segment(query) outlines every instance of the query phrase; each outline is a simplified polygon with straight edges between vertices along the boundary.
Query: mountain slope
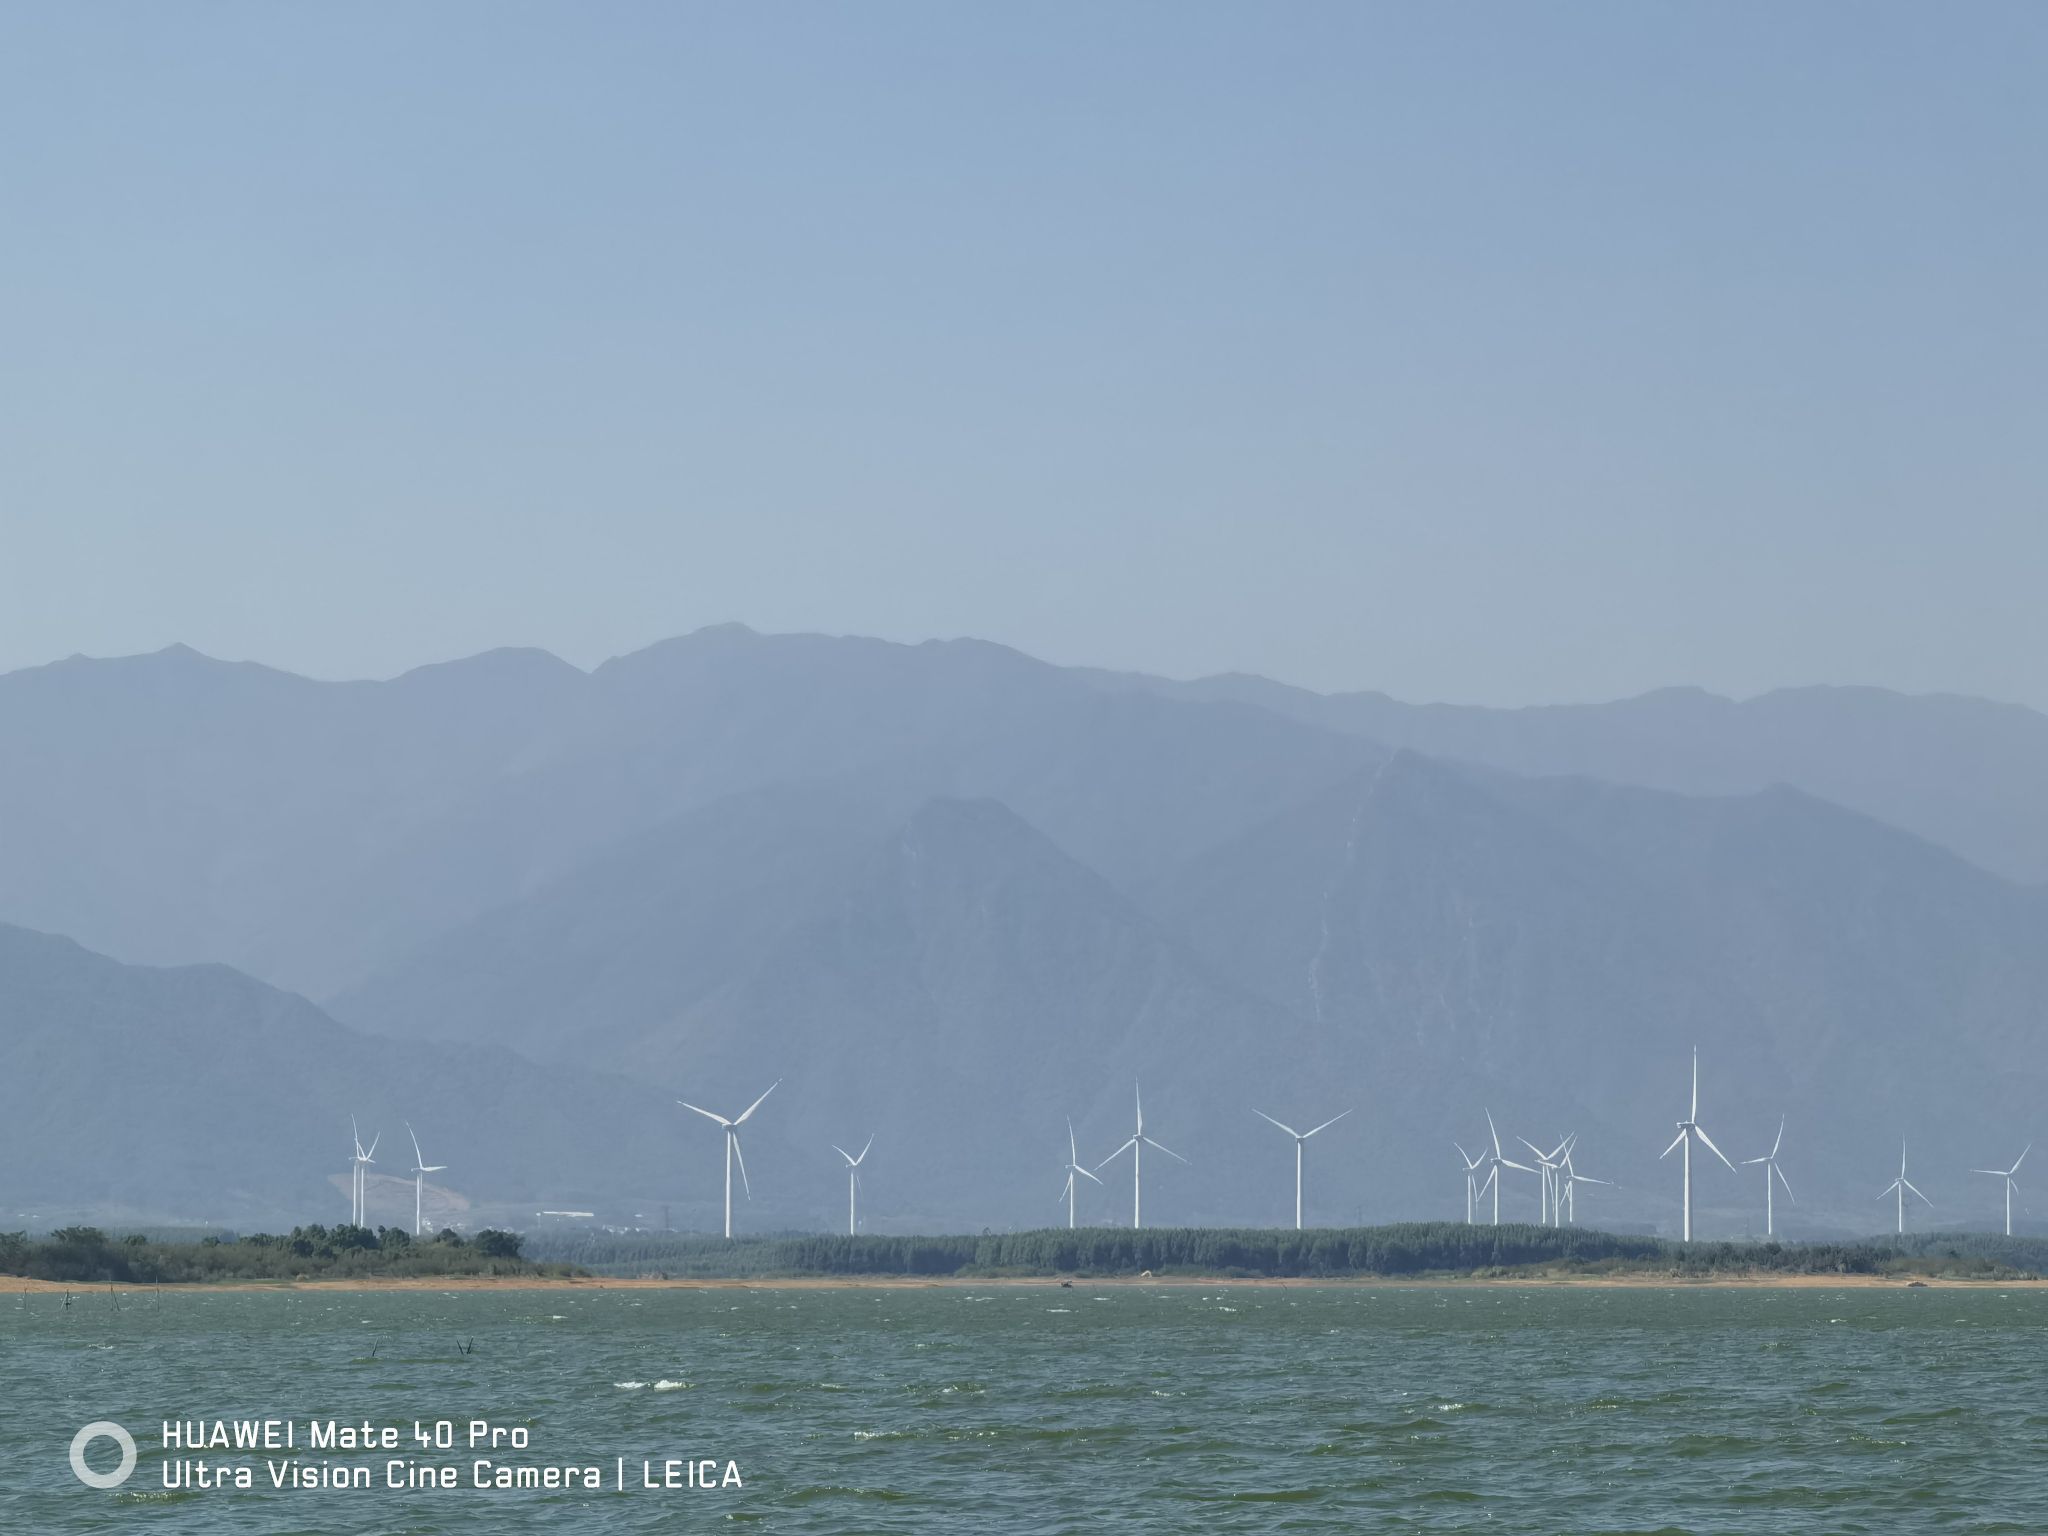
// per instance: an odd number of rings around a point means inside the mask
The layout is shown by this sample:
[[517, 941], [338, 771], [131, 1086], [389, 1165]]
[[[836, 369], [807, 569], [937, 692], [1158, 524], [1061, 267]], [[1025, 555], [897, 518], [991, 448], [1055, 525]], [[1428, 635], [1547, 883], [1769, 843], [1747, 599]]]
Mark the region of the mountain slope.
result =
[[536, 1201], [561, 1206], [669, 1196], [677, 1141], [672, 1101], [627, 1081], [540, 1068], [503, 1050], [400, 1047], [346, 1030], [304, 1000], [217, 965], [165, 969], [125, 966], [56, 937], [0, 924], [0, 1013], [8, 1066], [0, 1079], [0, 1221], [11, 1226], [68, 1211], [118, 1212], [136, 1218], [283, 1224], [346, 1221], [350, 1115], [361, 1117], [365, 1143], [380, 1132], [371, 1220], [410, 1226], [412, 1149], [402, 1122], [411, 1119], [431, 1156], [450, 1165], [429, 1214], [465, 1221], [468, 1200], [529, 1217]]
[[1448, 1124], [1471, 1125], [1481, 1107], [1438, 1094], [1474, 1061], [1519, 1086], [1510, 1112], [1519, 1123], [1586, 1131], [1587, 1171], [1627, 1180], [1605, 1207], [1668, 1222], [1676, 1183], [1650, 1162], [1683, 1107], [1689, 1047], [1700, 1042], [1716, 1085], [1703, 1118], [1729, 1152], [1767, 1144], [1779, 1112], [1793, 1115], [1813, 1207], [1794, 1219], [1866, 1223], [1852, 1196], [1908, 1135], [1933, 1164], [1978, 1165], [2004, 1140], [2026, 1141], [2036, 1109], [2010, 1063], [2039, 1059], [2038, 1014], [2048, 995], [2048, 908], [2038, 890], [2012, 886], [1920, 841], [1787, 789], [1717, 801], [1573, 780], [1521, 780], [1404, 754], [1193, 863], [1176, 883], [1167, 925], [1238, 986], [1374, 1041], [1395, 1080], [1434, 1100]]

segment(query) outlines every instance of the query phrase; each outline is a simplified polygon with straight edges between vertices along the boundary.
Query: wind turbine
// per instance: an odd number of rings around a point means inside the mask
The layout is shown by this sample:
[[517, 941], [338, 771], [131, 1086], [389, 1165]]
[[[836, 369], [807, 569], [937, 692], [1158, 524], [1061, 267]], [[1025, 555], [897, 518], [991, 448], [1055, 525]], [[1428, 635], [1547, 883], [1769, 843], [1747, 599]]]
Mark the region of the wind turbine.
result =
[[1486, 1113], [1492, 1148], [1491, 1156], [1482, 1153], [1482, 1158], [1488, 1167], [1488, 1177], [1479, 1192], [1482, 1198], [1490, 1186], [1493, 1196], [1492, 1225], [1499, 1226], [1500, 1181], [1498, 1176], [1503, 1168], [1529, 1172], [1538, 1171], [1506, 1158], [1501, 1151], [1497, 1131], [1488, 1109]]
[[1541, 1212], [1539, 1224], [1556, 1225], [1561, 1204], [1556, 1175], [1575, 1138], [1567, 1135], [1548, 1155], [1525, 1138], [1517, 1137], [1537, 1158], [1541, 1177]]
[[1762, 1164], [1766, 1167], [1765, 1179], [1766, 1187], [1767, 1237], [1774, 1236], [1774, 1213], [1773, 1190], [1774, 1180], [1785, 1188], [1788, 1196], [1796, 1202], [1789, 1185], [1776, 1161], [1778, 1151], [1782, 1142], [1785, 1120], [1781, 1115], [1781, 1124], [1772, 1148], [1769, 1153], [1761, 1157], [1743, 1160], [1743, 1166]]
[[425, 1165], [416, 1134], [407, 1121], [407, 1128], [415, 1149], [415, 1165], [414, 1171], [416, 1190], [415, 1235], [423, 1231], [422, 1209], [424, 1176], [430, 1172], [446, 1171], [447, 1165]]
[[1069, 1227], [1072, 1231], [1076, 1225], [1076, 1203], [1077, 1189], [1076, 1176], [1087, 1177], [1100, 1185], [1102, 1182], [1097, 1175], [1078, 1163], [1078, 1152], [1070, 1116], [1068, 1121], [1070, 1140], [1070, 1158], [1067, 1167], [1067, 1181], [1060, 1195], [1069, 1203]]
[[1931, 1207], [1933, 1203], [1906, 1178], [1906, 1145], [1902, 1140], [1901, 1168], [1898, 1178], [1879, 1195], [1879, 1200], [1897, 1193], [1897, 1233], [1903, 1235], [1904, 1196], [1909, 1191]]
[[1969, 1171], [2000, 1177], [2005, 1181], [2005, 1233], [2009, 1238], [2012, 1234], [2012, 1196], [2016, 1188], [2014, 1177], [2018, 1168], [2031, 1148], [2031, 1142], [2009, 1170], [1975, 1169]]
[[720, 1124], [725, 1134], [724, 1234], [727, 1239], [732, 1238], [731, 1179], [734, 1161], [738, 1159], [743, 1185], [750, 1200], [751, 1192], [739, 1146], [738, 1127], [748, 1119], [782, 1080], [778, 1080], [733, 1120], [680, 1100], [676, 1101], [681, 1105]]
[[858, 1182], [858, 1169], [872, 1145], [872, 1134], [858, 1157], [849, 1154], [835, 1144], [833, 1148], [846, 1162], [849, 1174], [849, 1236], [854, 1235], [857, 1230], [855, 1210], [855, 1193]]
[[1583, 1175], [1577, 1173], [1572, 1161], [1576, 1137], [1574, 1137], [1571, 1144], [1565, 1147], [1560, 1171], [1559, 1200], [1571, 1210], [1569, 1219], [1574, 1225], [1576, 1216], [1575, 1193], [1576, 1186], [1581, 1183], [1611, 1186], [1614, 1182]]
[[361, 1227], [367, 1224], [367, 1166], [373, 1163], [375, 1147], [381, 1139], [381, 1131], [375, 1135], [367, 1152], [361, 1143], [355, 1121], [352, 1115], [352, 1136], [355, 1144], [352, 1224]]
[[1682, 1240], [1689, 1243], [1691, 1239], [1693, 1206], [1692, 1195], [1691, 1154], [1692, 1142], [1696, 1139], [1733, 1171], [1734, 1167], [1697, 1123], [1698, 1107], [1698, 1053], [1695, 1045], [1693, 1053], [1693, 1073], [1691, 1107], [1688, 1118], [1677, 1123], [1678, 1135], [1660, 1156], [1660, 1160], [1674, 1150], [1683, 1148], [1683, 1217]]
[[1127, 1150], [1133, 1153], [1134, 1195], [1133, 1231], [1141, 1228], [1141, 1167], [1142, 1147], [1147, 1144], [1185, 1164], [1188, 1160], [1147, 1136], [1143, 1131], [1142, 1100], [1136, 1084], [1134, 1084], [1134, 1099], [1136, 1103], [1136, 1128], [1132, 1137], [1096, 1166], [1099, 1170]]
[[1472, 1158], [1459, 1143], [1453, 1143], [1465, 1165], [1466, 1225], [1474, 1223], [1474, 1205], [1479, 1192], [1475, 1171], [1485, 1163], [1484, 1158]]
[[1261, 1111], [1254, 1109], [1255, 1114], [1281, 1129], [1294, 1138], [1296, 1154], [1296, 1173], [1295, 1230], [1302, 1230], [1302, 1183], [1303, 1145], [1307, 1139], [1334, 1124], [1353, 1111], [1348, 1109], [1306, 1132], [1299, 1132]]

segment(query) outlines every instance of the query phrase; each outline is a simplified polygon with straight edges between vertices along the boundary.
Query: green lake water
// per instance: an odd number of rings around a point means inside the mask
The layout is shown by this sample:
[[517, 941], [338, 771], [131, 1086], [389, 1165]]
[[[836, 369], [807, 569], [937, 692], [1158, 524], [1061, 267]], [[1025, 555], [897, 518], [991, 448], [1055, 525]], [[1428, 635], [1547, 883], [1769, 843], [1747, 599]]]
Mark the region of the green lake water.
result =
[[[0, 1298], [0, 1533], [132, 1532], [389, 1533], [589, 1531], [1398, 1532], [2048, 1532], [2048, 1294], [1952, 1290], [1095, 1288], [1021, 1287], [862, 1290], [185, 1293]], [[290, 1452], [164, 1450], [163, 1420], [292, 1420], [301, 1443]], [[118, 1491], [92, 1490], [72, 1476], [67, 1447], [80, 1425], [119, 1421], [138, 1441], [136, 1472]], [[475, 1489], [477, 1459], [499, 1466], [592, 1465], [602, 1490]], [[307, 1426], [328, 1420], [400, 1430], [398, 1451], [308, 1450]], [[164, 1470], [197, 1461], [254, 1470], [255, 1490], [164, 1488]], [[744, 1487], [646, 1488], [672, 1462], [735, 1463]], [[272, 1487], [266, 1462], [301, 1473], [363, 1467], [372, 1488]], [[383, 1487], [391, 1461], [455, 1471], [460, 1487]], [[468, 1445], [470, 1421], [527, 1434], [526, 1449]], [[96, 1470], [116, 1461], [105, 1440], [86, 1454]], [[449, 1448], [414, 1440], [444, 1420]]]

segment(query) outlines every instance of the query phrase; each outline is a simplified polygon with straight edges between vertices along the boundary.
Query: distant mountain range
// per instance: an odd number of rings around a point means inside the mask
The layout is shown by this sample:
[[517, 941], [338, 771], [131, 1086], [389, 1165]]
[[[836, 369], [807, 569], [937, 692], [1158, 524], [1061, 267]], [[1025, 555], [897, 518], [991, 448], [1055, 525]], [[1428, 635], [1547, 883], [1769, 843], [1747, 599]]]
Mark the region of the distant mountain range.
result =
[[[841, 1205], [829, 1142], [878, 1135], [864, 1208], [883, 1230], [1049, 1222], [1068, 1115], [1098, 1157], [1128, 1134], [1133, 1080], [1144, 1081], [1148, 1130], [1194, 1162], [1147, 1161], [1147, 1222], [1280, 1220], [1290, 1199], [1288, 1146], [1251, 1108], [1308, 1124], [1355, 1103], [1361, 1111], [1309, 1147], [1309, 1213], [1337, 1221], [1462, 1211], [1454, 1137], [1475, 1150], [1490, 1105], [1507, 1135], [1581, 1131], [1581, 1167], [1621, 1185], [1585, 1197], [1584, 1219], [1673, 1225], [1677, 1171], [1655, 1161], [1682, 1107], [1691, 1044], [1703, 1047], [1702, 1121], [1731, 1156], [1755, 1155], [1786, 1113], [1791, 1230], [1874, 1230], [1902, 1136], [1942, 1221], [1989, 1220], [1997, 1190], [1959, 1170], [2010, 1161], [2033, 1131], [2048, 957], [2048, 843], [2048, 718], [2000, 706], [1854, 690], [1797, 690], [1738, 705], [1685, 691], [1568, 710], [1448, 711], [1228, 677], [1189, 684], [1050, 666], [978, 641], [902, 646], [721, 627], [582, 672], [537, 652], [499, 652], [377, 683], [326, 684], [179, 650], [110, 662], [73, 660], [0, 680], [0, 917], [154, 967], [220, 961], [321, 1001], [319, 1007], [216, 964], [172, 971], [117, 964], [43, 935], [0, 929], [0, 1014], [29, 1068], [0, 1112], [0, 1196], [233, 1220], [341, 1201], [347, 1114], [433, 1116], [454, 1188], [515, 1210], [539, 1200], [708, 1225], [717, 1195], [718, 1137], [673, 1100], [735, 1110], [782, 1077], [747, 1143], [755, 1225], [828, 1225]], [[1743, 1231], [1762, 1192], [1721, 1170], [1701, 1175], [1701, 1229]], [[1085, 1201], [1095, 1220], [1129, 1215], [1123, 1163]], [[1534, 1181], [1516, 1175], [1505, 1213], [1533, 1215]]]

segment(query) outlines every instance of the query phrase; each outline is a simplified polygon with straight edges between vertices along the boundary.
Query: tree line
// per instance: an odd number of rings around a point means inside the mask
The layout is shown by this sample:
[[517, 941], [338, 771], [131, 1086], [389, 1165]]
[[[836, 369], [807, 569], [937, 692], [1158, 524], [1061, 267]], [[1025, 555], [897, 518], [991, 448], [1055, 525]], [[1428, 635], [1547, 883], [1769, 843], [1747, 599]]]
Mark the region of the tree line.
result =
[[1320, 1229], [1056, 1229], [1000, 1234], [929, 1236], [786, 1234], [732, 1240], [696, 1234], [636, 1233], [550, 1234], [534, 1241], [544, 1257], [602, 1274], [708, 1278], [872, 1276], [944, 1277], [1197, 1275], [1230, 1278], [1510, 1277], [1519, 1274], [1670, 1274], [1681, 1279], [1749, 1273], [1829, 1275], [1935, 1274], [1985, 1278], [2048, 1272], [2048, 1240], [1925, 1236], [1920, 1241], [1683, 1243], [1662, 1238], [1530, 1225], [1477, 1226], [1460, 1223], [1407, 1223], [1376, 1227]]
[[191, 1242], [163, 1241], [144, 1234], [115, 1235], [90, 1226], [67, 1227], [33, 1239], [26, 1232], [0, 1232], [0, 1275], [73, 1283], [181, 1283], [215, 1281], [494, 1275], [511, 1276], [563, 1272], [525, 1259], [521, 1234], [489, 1228], [467, 1237], [451, 1229], [419, 1238], [402, 1228], [343, 1225], [295, 1227], [290, 1233], [210, 1236]]

